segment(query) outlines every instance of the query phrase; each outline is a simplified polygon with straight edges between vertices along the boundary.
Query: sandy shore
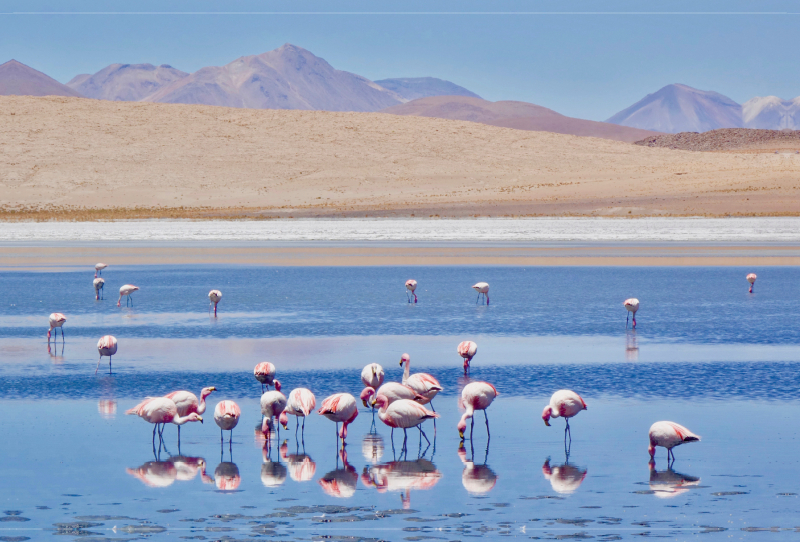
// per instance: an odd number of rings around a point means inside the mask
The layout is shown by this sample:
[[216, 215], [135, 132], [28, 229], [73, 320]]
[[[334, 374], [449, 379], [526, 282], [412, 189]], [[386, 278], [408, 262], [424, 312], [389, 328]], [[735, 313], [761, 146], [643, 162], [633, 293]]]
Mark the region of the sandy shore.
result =
[[800, 154], [704, 153], [645, 147], [601, 139], [507, 129], [466, 122], [371, 113], [256, 110], [162, 104], [108, 102], [73, 98], [0, 97], [0, 219], [43, 218], [75, 219], [168, 217], [433, 216], [477, 216], [590, 215], [599, 216], [681, 215], [800, 215]]

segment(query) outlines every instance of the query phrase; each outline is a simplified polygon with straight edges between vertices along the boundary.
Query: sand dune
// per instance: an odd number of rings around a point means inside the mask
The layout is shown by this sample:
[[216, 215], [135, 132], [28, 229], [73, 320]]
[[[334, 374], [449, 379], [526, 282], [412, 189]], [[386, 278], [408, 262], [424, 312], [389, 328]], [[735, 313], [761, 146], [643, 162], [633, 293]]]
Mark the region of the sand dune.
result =
[[800, 155], [704, 153], [642, 147], [608, 140], [511, 129], [459, 121], [369, 113], [239, 109], [204, 106], [97, 101], [77, 98], [9, 96], [0, 98], [0, 207], [7, 218], [11, 209], [73, 209], [65, 218], [85, 216], [83, 207], [105, 211], [91, 216], [386, 216], [553, 215], [762, 214], [777, 213], [798, 214]]

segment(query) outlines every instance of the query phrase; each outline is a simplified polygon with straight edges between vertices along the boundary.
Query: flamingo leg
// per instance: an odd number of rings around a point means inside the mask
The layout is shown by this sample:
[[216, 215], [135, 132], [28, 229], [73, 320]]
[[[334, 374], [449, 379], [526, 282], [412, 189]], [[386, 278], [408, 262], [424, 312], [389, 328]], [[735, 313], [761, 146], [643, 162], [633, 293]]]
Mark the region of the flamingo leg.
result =
[[636, 326], [635, 312], [632, 319], [632, 326], [635, 330]]
[[221, 429], [220, 430], [221, 442], [221, 446], [223, 442], [224, 444], [224, 441], [223, 430]]
[[405, 293], [407, 293], [407, 297], [408, 303], [411, 303], [410, 297], [408, 293], [408, 291]]
[[[430, 444], [430, 442], [423, 430], [422, 431], [421, 426], [418, 426], [418, 427], [421, 437], [424, 437], [429, 446]], [[421, 446], [421, 442], [420, 440], [420, 444]]]
[[178, 446], [180, 446], [180, 441], [181, 427], [182, 426], [178, 425]]
[[216, 318], [217, 314], [217, 305], [215, 302], [214, 309], [214, 315]]
[[487, 435], [490, 439], [490, 432], [488, 418], [486, 411], [486, 409], [484, 409], [483, 412], [484, 412], [485, 420], [487, 431]]
[[102, 355], [101, 355], [98, 361], [97, 367], [96, 369], [96, 373], [95, 373], [96, 375], [99, 369], [99, 366], [100, 362], [102, 359]]
[[109, 356], [109, 375], [113, 374], [112, 373], [112, 356]]
[[626, 328], [627, 330], [628, 326], [630, 316], [630, 312], [628, 312], [626, 316]]
[[479, 292], [477, 299], [476, 298], [476, 303], [477, 305], [480, 299], [480, 296], [481, 294]]
[[473, 438], [474, 426], [474, 416], [469, 419], [471, 419], [470, 436], [470, 440], [472, 443]]
[[414, 302], [416, 305], [417, 301], [417, 296], [414, 292]]

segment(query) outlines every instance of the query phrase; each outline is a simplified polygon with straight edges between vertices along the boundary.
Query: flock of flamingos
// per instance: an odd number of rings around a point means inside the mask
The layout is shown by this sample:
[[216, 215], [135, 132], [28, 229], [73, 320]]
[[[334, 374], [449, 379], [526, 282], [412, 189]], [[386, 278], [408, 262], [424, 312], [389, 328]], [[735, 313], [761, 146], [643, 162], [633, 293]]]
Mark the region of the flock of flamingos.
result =
[[[361, 379], [365, 387], [360, 395], [363, 405], [377, 411], [379, 419], [393, 431], [403, 429], [405, 449], [408, 429], [417, 428], [421, 438], [429, 442], [421, 427], [425, 421], [439, 418], [431, 402], [443, 388], [435, 377], [426, 373], [410, 373], [410, 356], [404, 353], [399, 361], [404, 370], [402, 382], [386, 382], [383, 368], [378, 363], [371, 363], [362, 370]], [[271, 362], [261, 362], [254, 368], [254, 377], [262, 386], [261, 406], [263, 434], [268, 438], [275, 427], [275, 419], [287, 430], [289, 415], [296, 417], [296, 428], [305, 426], [305, 420], [316, 408], [316, 396], [307, 388], [295, 388], [286, 397], [281, 391], [280, 381], [276, 377], [276, 368]], [[216, 388], [208, 387], [201, 390], [200, 398], [186, 390], [175, 391], [163, 397], [147, 398], [125, 413], [138, 416], [153, 426], [152, 440], [155, 447], [156, 433], [162, 441], [165, 424], [177, 425], [179, 442], [181, 425], [191, 422], [203, 422], [207, 398]], [[463, 442], [469, 419], [471, 439], [476, 411], [483, 411], [487, 433], [490, 437], [487, 410], [499, 393], [490, 382], [473, 381], [463, 388], [461, 399], [465, 411], [456, 427]], [[317, 413], [334, 422], [338, 438], [344, 450], [348, 427], [358, 416], [357, 399], [349, 393], [336, 393], [324, 399]], [[673, 448], [684, 443], [697, 442], [700, 438], [682, 425], [669, 421], [658, 421], [649, 430], [649, 454], [653, 460], [657, 446], [666, 448], [668, 463], [674, 460]], [[565, 439], [571, 439], [569, 420], [588, 407], [580, 395], [570, 390], [559, 390], [554, 393], [542, 413], [543, 422], [549, 427], [551, 418], [565, 418]], [[214, 408], [214, 419], [220, 430], [221, 442], [224, 443], [224, 431], [229, 431], [229, 446], [233, 430], [238, 424], [241, 412], [239, 405], [231, 400], [222, 400]], [[117, 351], [117, 339], [108, 334], [98, 341], [99, 356], [96, 374], [103, 356], [109, 357], [109, 373], [111, 369], [111, 358]], [[462, 358], [465, 376], [469, 371], [471, 362], [477, 351], [477, 343], [463, 340], [456, 349]], [[67, 319], [62, 313], [52, 313], [49, 318], [48, 343], [53, 331], [60, 329], [64, 341], [63, 326]], [[95, 267], [94, 287], [99, 301], [105, 282], [99, 275], [108, 265], [99, 262]], [[623, 302], [634, 327], [640, 300], [631, 297]], [[405, 284], [409, 303], [417, 303], [417, 282], [409, 279]], [[485, 302], [489, 304], [489, 283], [479, 282], [472, 287]], [[131, 294], [140, 289], [127, 283], [120, 288], [119, 307], [123, 296], [132, 305]], [[208, 295], [215, 314], [223, 293], [212, 289]], [[756, 276], [752, 273], [746, 276], [752, 294]]]

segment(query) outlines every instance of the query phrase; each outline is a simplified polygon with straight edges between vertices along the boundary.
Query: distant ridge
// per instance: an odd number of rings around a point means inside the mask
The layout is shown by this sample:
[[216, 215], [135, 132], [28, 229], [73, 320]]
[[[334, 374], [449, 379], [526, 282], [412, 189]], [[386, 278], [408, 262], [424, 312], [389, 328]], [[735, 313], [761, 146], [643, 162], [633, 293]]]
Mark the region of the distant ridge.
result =
[[426, 97], [435, 96], [465, 96], [479, 98], [481, 97], [465, 88], [448, 81], [432, 77], [420, 77], [416, 78], [398, 78], [378, 80], [374, 82], [387, 89], [396, 93], [406, 100], [413, 100]]
[[71, 88], [90, 98], [117, 101], [138, 101], [144, 99], [173, 82], [190, 75], [165, 64], [157, 67], [151, 64], [112, 64], [92, 75], [86, 74], [78, 75], [66, 84]]
[[0, 65], [0, 95], [54, 96], [62, 96], [83, 97], [80, 93], [53, 79], [45, 74], [13, 59]]

